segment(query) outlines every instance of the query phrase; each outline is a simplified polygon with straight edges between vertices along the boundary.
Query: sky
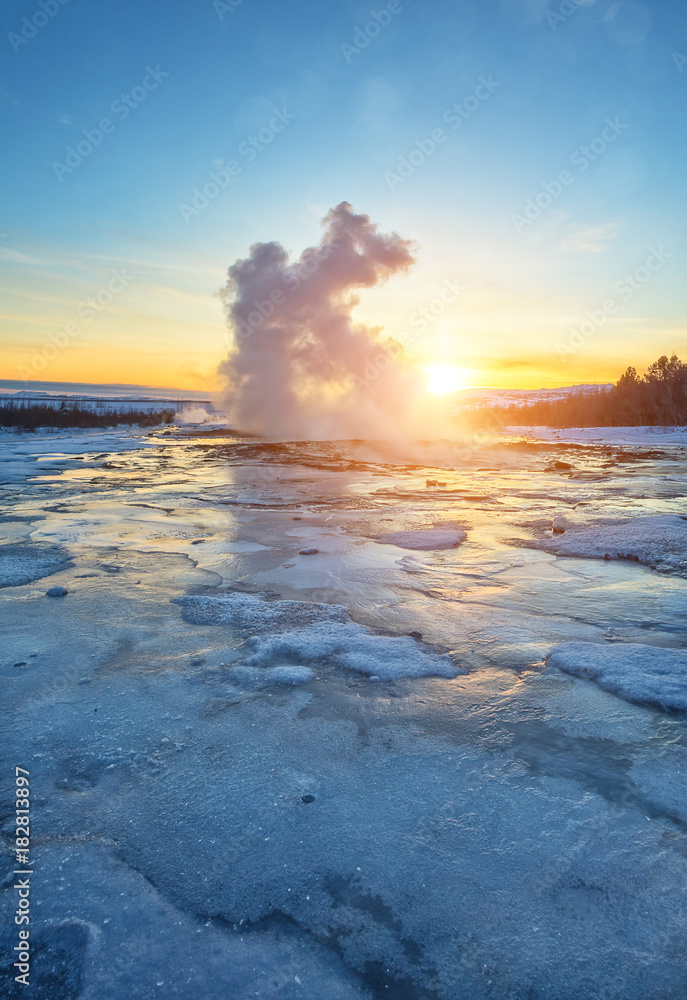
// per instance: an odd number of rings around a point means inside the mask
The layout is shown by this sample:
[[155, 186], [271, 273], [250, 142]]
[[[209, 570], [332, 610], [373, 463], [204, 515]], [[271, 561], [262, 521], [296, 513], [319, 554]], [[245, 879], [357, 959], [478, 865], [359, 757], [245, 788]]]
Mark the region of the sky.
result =
[[462, 385], [525, 388], [614, 381], [629, 363], [641, 370], [661, 353], [685, 355], [687, 8], [682, 1], [542, 0], [393, 0], [383, 3], [172, 0], [90, 5], [81, 0], [7, 0], [2, 15], [0, 107], [5, 148], [0, 215], [2, 379], [145, 384], [212, 391], [230, 344], [220, 294], [228, 268], [257, 242], [279, 241], [294, 256], [320, 240], [322, 217], [342, 200], [415, 245], [413, 268], [361, 293], [355, 316], [396, 338], [442, 384], [441, 369], [455, 371]]

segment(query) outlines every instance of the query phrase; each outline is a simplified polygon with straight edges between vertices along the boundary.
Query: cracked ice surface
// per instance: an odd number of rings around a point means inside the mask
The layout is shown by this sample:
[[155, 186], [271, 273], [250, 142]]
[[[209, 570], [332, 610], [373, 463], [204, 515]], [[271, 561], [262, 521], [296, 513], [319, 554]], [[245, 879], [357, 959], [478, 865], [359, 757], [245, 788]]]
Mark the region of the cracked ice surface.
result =
[[[69, 556], [50, 577], [70, 591], [67, 601], [50, 601], [38, 577], [0, 590], [5, 637], [0, 666], [7, 715], [3, 716], [3, 957], [12, 951], [11, 767], [31, 770], [35, 994], [65, 1000], [234, 999], [371, 1000], [684, 1000], [687, 867], [687, 729], [674, 686], [683, 661], [686, 582], [676, 571], [658, 573], [638, 563], [580, 556], [573, 561], [525, 544], [558, 539], [609, 521], [680, 517], [684, 459], [675, 456], [494, 447], [457, 463], [438, 446], [406, 468], [378, 445], [221, 443], [175, 434], [116, 447], [113, 435], [81, 454], [65, 450], [62, 466], [7, 486], [4, 545], [57, 548]], [[436, 530], [464, 523], [467, 537], [457, 548], [404, 550], [375, 542], [383, 533]], [[571, 479], [544, 470], [555, 456], [576, 467]], [[566, 533], [552, 537], [551, 522], [565, 512]], [[320, 549], [316, 557], [297, 556], [308, 545]]]

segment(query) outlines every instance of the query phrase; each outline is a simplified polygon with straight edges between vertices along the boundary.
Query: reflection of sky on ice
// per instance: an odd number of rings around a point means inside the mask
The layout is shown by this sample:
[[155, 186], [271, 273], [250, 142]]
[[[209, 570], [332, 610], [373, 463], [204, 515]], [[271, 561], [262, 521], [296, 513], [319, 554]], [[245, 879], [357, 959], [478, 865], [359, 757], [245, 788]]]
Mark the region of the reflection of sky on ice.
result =
[[[50, 562], [51, 576], [0, 590], [8, 637], [0, 663], [14, 720], [7, 733], [12, 760], [28, 763], [36, 796], [36, 863], [42, 870], [39, 942], [83, 973], [84, 996], [144, 998], [159, 989], [185, 999], [192, 971], [194, 995], [215, 1000], [218, 981], [231, 997], [432, 997], [678, 997], [685, 972], [672, 941], [683, 930], [678, 902], [685, 881], [683, 717], [631, 703], [587, 680], [541, 666], [555, 644], [626, 642], [678, 648], [682, 641], [687, 580], [628, 561], [561, 557], [537, 547], [608, 519], [685, 513], [679, 490], [685, 456], [596, 448], [485, 446], [454, 468], [438, 446], [427, 447], [433, 464], [403, 461], [365, 443], [270, 446], [174, 433], [170, 436], [62, 435], [11, 440], [3, 541]], [[454, 549], [414, 550], [376, 542], [380, 535], [440, 528], [468, 535]], [[416, 661], [438, 676], [405, 677], [403, 666]], [[552, 537], [551, 520], [563, 514], [571, 528]], [[543, 471], [554, 457], [574, 466], [563, 473]], [[43, 597], [54, 583], [68, 587], [67, 598]]]

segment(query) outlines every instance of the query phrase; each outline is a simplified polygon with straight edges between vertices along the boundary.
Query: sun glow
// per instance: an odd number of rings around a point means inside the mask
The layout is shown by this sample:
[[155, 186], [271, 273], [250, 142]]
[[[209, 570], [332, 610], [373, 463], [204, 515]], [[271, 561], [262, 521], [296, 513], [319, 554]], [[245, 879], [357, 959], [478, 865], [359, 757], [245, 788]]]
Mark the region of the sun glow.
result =
[[469, 374], [467, 369], [445, 364], [432, 364], [423, 367], [427, 382], [427, 392], [434, 394], [442, 394], [454, 392], [469, 387]]

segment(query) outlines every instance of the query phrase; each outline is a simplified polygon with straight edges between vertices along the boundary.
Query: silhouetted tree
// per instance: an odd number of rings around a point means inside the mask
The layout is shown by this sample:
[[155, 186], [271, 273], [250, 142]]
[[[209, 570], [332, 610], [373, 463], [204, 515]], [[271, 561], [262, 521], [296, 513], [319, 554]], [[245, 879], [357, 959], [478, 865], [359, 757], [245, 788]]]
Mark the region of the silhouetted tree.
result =
[[649, 366], [644, 376], [640, 377], [633, 366], [629, 366], [612, 388], [601, 387], [573, 393], [561, 399], [497, 408], [483, 407], [478, 414], [481, 423], [486, 417], [503, 425], [542, 425], [562, 428], [580, 426], [622, 426], [687, 424], [687, 366], [674, 353], [670, 358], [664, 354]]

